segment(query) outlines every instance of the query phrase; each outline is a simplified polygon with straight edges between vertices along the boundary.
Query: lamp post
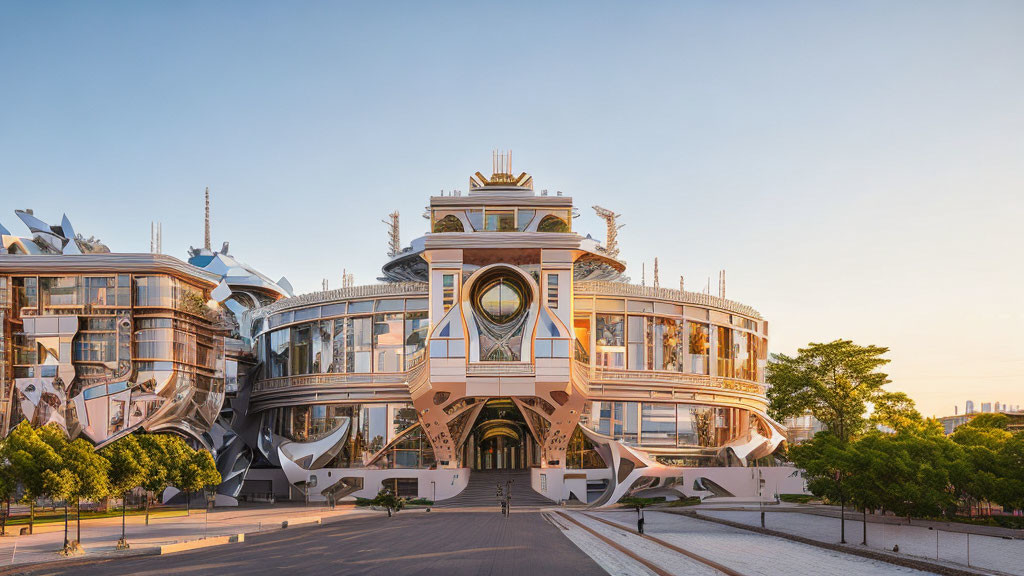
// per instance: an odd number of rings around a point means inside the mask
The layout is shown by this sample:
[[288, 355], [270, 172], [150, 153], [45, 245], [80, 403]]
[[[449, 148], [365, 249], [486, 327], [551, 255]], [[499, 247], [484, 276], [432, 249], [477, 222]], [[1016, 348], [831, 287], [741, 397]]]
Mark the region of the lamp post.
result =
[[760, 467], [757, 468], [758, 474], [758, 494], [760, 513], [760, 521], [762, 529], [766, 528], [765, 527], [765, 515], [763, 495], [764, 480], [762, 471]]

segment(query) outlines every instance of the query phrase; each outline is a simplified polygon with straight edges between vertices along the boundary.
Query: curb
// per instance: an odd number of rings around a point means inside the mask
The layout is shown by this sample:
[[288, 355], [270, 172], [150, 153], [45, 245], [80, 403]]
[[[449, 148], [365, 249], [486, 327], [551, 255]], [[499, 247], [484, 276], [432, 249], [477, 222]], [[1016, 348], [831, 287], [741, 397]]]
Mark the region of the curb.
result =
[[193, 550], [233, 543], [245, 542], [245, 533], [240, 533], [224, 536], [218, 536], [195, 540], [180, 542], [172, 544], [159, 546], [157, 554], [162, 555], [172, 553]]
[[282, 529], [286, 529], [290, 527], [305, 524], [312, 524], [321, 525], [323, 524], [322, 517], [304, 517], [282, 520], [280, 528]]

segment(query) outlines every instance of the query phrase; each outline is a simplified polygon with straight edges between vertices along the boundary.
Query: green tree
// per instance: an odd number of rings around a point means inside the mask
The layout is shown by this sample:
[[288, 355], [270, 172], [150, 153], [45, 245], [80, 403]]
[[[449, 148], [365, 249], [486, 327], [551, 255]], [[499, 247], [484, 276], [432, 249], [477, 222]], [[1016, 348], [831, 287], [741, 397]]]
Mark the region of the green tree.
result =
[[136, 435], [131, 434], [121, 438], [103, 449], [100, 454], [109, 462], [108, 476], [112, 494], [120, 495], [122, 499], [122, 533], [118, 545], [118, 549], [125, 549], [129, 547], [125, 536], [125, 522], [127, 498], [129, 491], [143, 485], [151, 468], [148, 454], [142, 447]]
[[146, 492], [145, 502], [146, 516], [146, 522], [148, 526], [150, 519], [150, 506], [154, 494], [162, 494], [165, 489], [172, 484], [178, 466], [174, 459], [176, 455], [168, 452], [166, 439], [170, 436], [159, 434], [144, 434], [139, 436], [138, 441], [149, 464], [148, 470], [142, 486]]
[[848, 481], [856, 468], [856, 458], [851, 444], [829, 431], [818, 432], [811, 440], [790, 448], [789, 455], [794, 464], [803, 469], [808, 488], [816, 496], [826, 498], [833, 502], [839, 502], [841, 507], [841, 542], [845, 544], [845, 507], [850, 495], [850, 486]]
[[1007, 430], [1010, 420], [1006, 414], [996, 413], [984, 413], [976, 415], [962, 426], [957, 429], [964, 427], [971, 428], [991, 428]]
[[47, 488], [44, 482], [43, 471], [59, 469], [60, 457], [51, 446], [42, 440], [36, 430], [26, 421], [22, 421], [9, 433], [5, 444], [6, 458], [9, 463], [14, 480], [22, 486], [22, 501], [28, 503], [30, 508], [29, 529], [30, 535], [34, 530], [35, 506], [37, 499], [47, 494]]
[[883, 386], [890, 382], [887, 375], [876, 370], [890, 361], [881, 356], [888, 352], [888, 348], [873, 346], [859, 346], [848, 340], [837, 340], [827, 343], [812, 343], [800, 349], [795, 357], [778, 354], [773, 355], [766, 377], [769, 386], [768, 397], [772, 416], [780, 420], [793, 416], [798, 416], [808, 411], [841, 441], [847, 441], [863, 429], [867, 404], [880, 398]]
[[10, 515], [11, 500], [16, 492], [18, 481], [9, 453], [11, 448], [9, 443], [6, 438], [0, 439], [0, 498], [4, 503], [5, 507], [0, 518], [0, 536], [6, 535], [6, 528], [7, 520]]
[[64, 511], [64, 529], [63, 554], [70, 554], [73, 549], [68, 536], [69, 527], [68, 516], [68, 504], [79, 489], [78, 480], [69, 469], [61, 467], [54, 469], [47, 469], [42, 472], [42, 480], [45, 492], [52, 498], [62, 500]]
[[862, 512], [862, 544], [867, 545], [867, 511], [881, 509], [884, 503], [883, 495], [887, 482], [885, 476], [885, 451], [877, 445], [885, 440], [884, 435], [873, 432], [848, 445], [849, 463], [852, 472], [846, 480], [846, 487], [851, 505]]
[[397, 512], [404, 508], [404, 500], [397, 497], [389, 488], [382, 488], [371, 502], [372, 505], [384, 507], [388, 513], [388, 517], [392, 517], [392, 511]]
[[189, 449], [191, 453], [182, 461], [177, 487], [185, 493], [187, 510], [189, 507], [189, 502], [192, 493], [220, 484], [222, 479], [212, 455], [207, 450], [193, 450]]
[[902, 392], [881, 392], [872, 400], [873, 410], [868, 422], [873, 426], [881, 426], [896, 431], [918, 428], [923, 425], [923, 419], [920, 413], [916, 410], [914, 401], [906, 394]]
[[81, 500], [101, 500], [111, 492], [107, 475], [109, 464], [103, 457], [97, 454], [92, 444], [81, 438], [69, 442], [63, 430], [55, 426], [46, 426], [39, 430], [39, 437], [54, 449], [60, 457], [60, 466], [54, 471], [62, 474], [66, 471], [73, 476], [74, 481], [69, 483], [62, 481], [56, 485], [63, 487], [70, 486], [73, 492], [64, 494], [65, 498], [74, 499], [76, 509], [76, 542], [81, 542]]
[[952, 441], [962, 448], [963, 457], [953, 481], [958, 493], [972, 515], [975, 507], [987, 502], [1013, 501], [1013, 495], [1003, 493], [1013, 489], [1013, 483], [1006, 480], [1014, 474], [1007, 451], [1007, 443], [1013, 439], [1014, 435], [1007, 431], [1008, 418], [1002, 414], [982, 414], [975, 417], [967, 423], [958, 427], [950, 437]]
[[1005, 442], [1000, 451], [1000, 460], [1006, 472], [1000, 481], [999, 502], [1005, 509], [1016, 510], [1024, 509], [1024, 432], [1016, 432]]

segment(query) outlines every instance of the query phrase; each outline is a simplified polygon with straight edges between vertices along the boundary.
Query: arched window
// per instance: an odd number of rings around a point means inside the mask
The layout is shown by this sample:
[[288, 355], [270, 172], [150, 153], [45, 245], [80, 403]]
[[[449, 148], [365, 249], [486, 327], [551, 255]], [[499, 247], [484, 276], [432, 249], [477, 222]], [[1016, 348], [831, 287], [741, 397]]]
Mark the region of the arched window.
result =
[[434, 222], [433, 233], [464, 232], [464, 227], [460, 219], [454, 215], [450, 214]]
[[570, 231], [569, 225], [566, 220], [554, 215], [549, 214], [543, 217], [539, 223], [537, 229], [538, 232], [566, 233]]

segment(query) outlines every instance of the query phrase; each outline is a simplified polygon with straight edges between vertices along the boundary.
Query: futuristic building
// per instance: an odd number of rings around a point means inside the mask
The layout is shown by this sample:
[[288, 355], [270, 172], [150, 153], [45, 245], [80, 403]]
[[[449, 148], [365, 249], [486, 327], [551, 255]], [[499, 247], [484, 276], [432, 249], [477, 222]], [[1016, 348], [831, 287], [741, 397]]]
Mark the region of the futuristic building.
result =
[[[58, 421], [100, 444], [135, 429], [178, 431], [215, 450], [226, 480], [221, 492], [227, 496], [326, 499], [374, 495], [385, 485], [401, 495], [445, 500], [493, 470], [519, 470], [537, 492], [551, 501], [574, 500], [600, 506], [630, 494], [731, 498], [768, 497], [798, 479], [790, 466], [776, 466], [772, 456], [785, 442], [786, 429], [767, 416], [764, 379], [769, 325], [754, 308], [713, 295], [628, 282], [616, 245], [616, 214], [594, 207], [609, 224], [605, 246], [572, 230], [575, 210], [571, 197], [535, 192], [529, 174], [513, 175], [499, 157], [490, 178], [478, 172], [470, 180], [469, 193], [430, 197], [430, 231], [404, 248], [398, 243], [397, 214], [393, 214], [391, 254], [379, 283], [294, 296], [286, 281], [273, 282], [220, 252], [193, 249], [189, 263], [153, 255], [46, 255], [21, 248], [27, 240], [4, 236], [4, 246], [35, 256], [0, 256], [0, 302], [9, 349], [5, 351], [6, 420]], [[64, 228], [36, 226], [48, 246], [60, 244]], [[100, 305], [94, 285], [109, 287]]]
[[112, 253], [95, 239], [76, 235], [65, 215], [60, 226], [49, 226], [28, 211], [16, 211], [32, 235], [18, 238], [0, 225], [4, 252], [0, 257], [0, 421], [4, 434], [23, 419], [37, 426], [54, 423], [64, 427], [72, 438], [83, 436], [100, 447], [136, 430], [175, 432], [216, 453], [225, 482], [221, 489], [234, 496], [251, 456], [224, 425], [241, 381], [255, 368], [247, 311], [289, 295], [289, 291], [235, 260], [223, 250], [193, 249], [190, 264], [166, 255]]

